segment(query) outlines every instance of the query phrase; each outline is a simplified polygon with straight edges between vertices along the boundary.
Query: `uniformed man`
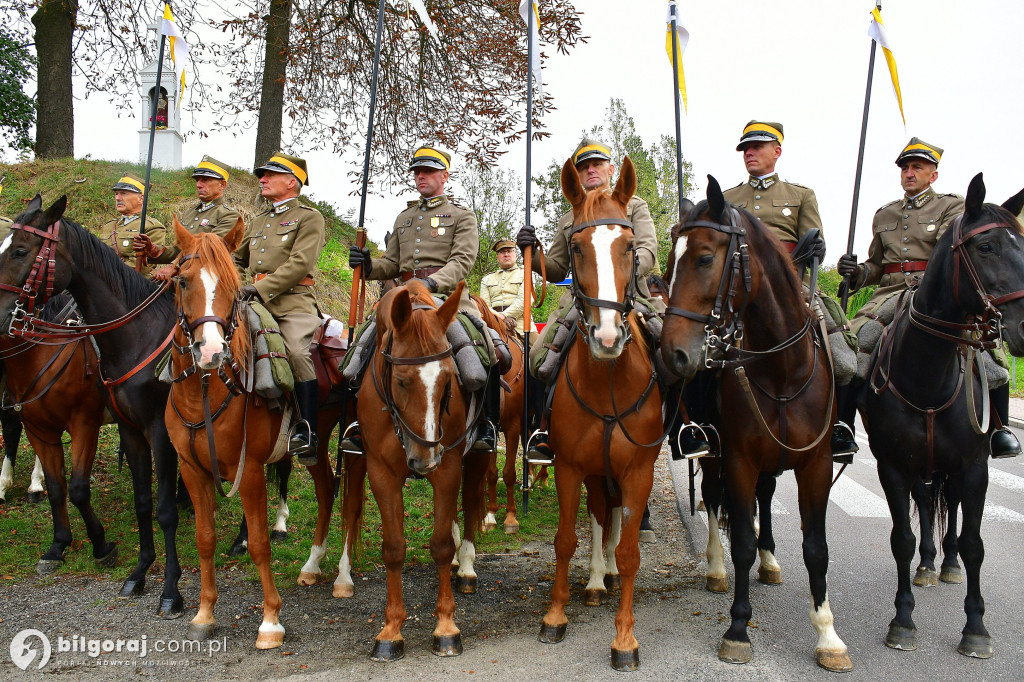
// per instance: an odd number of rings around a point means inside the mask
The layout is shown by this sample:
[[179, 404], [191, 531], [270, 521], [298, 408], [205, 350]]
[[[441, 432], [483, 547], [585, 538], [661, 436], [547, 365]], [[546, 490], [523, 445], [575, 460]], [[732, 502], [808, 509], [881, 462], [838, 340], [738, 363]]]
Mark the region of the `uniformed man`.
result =
[[[480, 290], [480, 298], [505, 321], [510, 331], [514, 330], [522, 334], [524, 330], [524, 296], [525, 270], [523, 266], [517, 263], [515, 250], [516, 246], [515, 241], [504, 239], [494, 244], [493, 249], [496, 253], [499, 269], [484, 276], [481, 281]], [[536, 330], [531, 320], [531, 332]]]
[[253, 274], [253, 283], [242, 287], [241, 294], [245, 298], [261, 301], [279, 323], [295, 382], [295, 395], [301, 416], [309, 428], [297, 427], [289, 442], [289, 453], [297, 456], [300, 463], [309, 467], [317, 462], [317, 381], [310, 353], [310, 345], [314, 333], [321, 323], [313, 291], [314, 281], [312, 276], [325, 241], [324, 217], [314, 208], [300, 203], [298, 197], [303, 187], [309, 184], [306, 161], [277, 151], [265, 164], [254, 171], [260, 182], [261, 193], [272, 205], [254, 218], [234, 256], [236, 263]]
[[[397, 216], [384, 256], [372, 259], [368, 248], [350, 247], [349, 265], [353, 268], [362, 267], [365, 279], [387, 280], [398, 277], [405, 282], [418, 278], [432, 293], [451, 294], [460, 280], [464, 280], [475, 262], [479, 247], [479, 237], [476, 218], [472, 211], [453, 204], [444, 193], [451, 163], [451, 154], [432, 145], [423, 145], [415, 151], [409, 165], [420, 199], [409, 201], [407, 209]], [[495, 448], [495, 427], [500, 421], [500, 387], [497, 363], [491, 362], [484, 398], [484, 418], [472, 447], [473, 451], [488, 452]], [[479, 318], [479, 311], [464, 288], [459, 311]], [[489, 348], [492, 361], [495, 353]]]
[[[134, 238], [138, 236], [141, 223], [140, 217], [145, 191], [143, 180], [127, 172], [113, 187], [115, 207], [122, 217], [107, 222], [99, 227], [98, 237], [117, 251], [122, 261], [134, 268], [136, 263], [136, 253], [133, 247]], [[163, 246], [165, 242], [165, 226], [152, 216], [147, 216], [145, 230], [150, 242], [155, 245]], [[148, 277], [153, 270], [153, 265], [147, 264], [143, 266], [142, 273]]]
[[[648, 299], [652, 299], [647, 282], [647, 274], [658, 270], [656, 229], [646, 201], [634, 195], [627, 206], [627, 218], [633, 225], [635, 250], [638, 261], [638, 293]], [[596, 140], [585, 138], [578, 144], [571, 157], [585, 191], [610, 191], [615, 169], [608, 146]], [[570, 234], [573, 223], [573, 213], [571, 209], [560, 217], [553, 242], [541, 256], [535, 249], [532, 264], [533, 271], [540, 273], [542, 260], [545, 264], [547, 280], [551, 282], [562, 282], [570, 270]], [[539, 462], [551, 461], [553, 457], [543, 425], [539, 425], [541, 430], [531, 438], [530, 458]], [[532, 409], [537, 416], [543, 413], [545, 404], [545, 387], [537, 380], [530, 383]], [[524, 226], [518, 233], [516, 242], [520, 249], [539, 245], [534, 226]], [[664, 309], [660, 299], [654, 299], [654, 305]], [[568, 291], [562, 297], [572, 297]]]
[[[886, 300], [919, 283], [937, 242], [964, 208], [964, 199], [957, 194], [939, 194], [931, 187], [938, 177], [937, 168], [944, 150], [914, 136], [897, 157], [904, 197], [883, 206], [874, 214], [868, 260], [858, 264], [856, 255], [846, 254], [840, 257], [837, 267], [839, 274], [849, 278], [851, 292], [872, 284], [879, 285], [869, 300], [851, 320], [851, 328], [858, 333]], [[994, 429], [990, 442], [993, 458], [1014, 456], [1020, 452], [1019, 442], [1008, 429]], [[856, 411], [854, 383], [838, 395], [840, 418], [850, 424]], [[991, 390], [992, 403], [1004, 425], [1008, 423], [1009, 386]]]
[[[196, 192], [199, 202], [190, 206], [178, 216], [179, 222], [193, 234], [209, 232], [225, 237], [236, 224], [239, 214], [237, 210], [225, 204], [224, 194], [229, 178], [229, 173], [227, 165], [209, 156], [204, 156], [191, 175], [196, 184]], [[181, 252], [177, 245], [163, 246], [153, 243], [149, 235], [143, 234], [135, 237], [133, 241], [133, 248], [147, 257], [150, 262], [164, 264], [173, 263]], [[153, 278], [157, 280], [165, 279], [173, 274], [175, 268], [161, 268], [154, 273]]]

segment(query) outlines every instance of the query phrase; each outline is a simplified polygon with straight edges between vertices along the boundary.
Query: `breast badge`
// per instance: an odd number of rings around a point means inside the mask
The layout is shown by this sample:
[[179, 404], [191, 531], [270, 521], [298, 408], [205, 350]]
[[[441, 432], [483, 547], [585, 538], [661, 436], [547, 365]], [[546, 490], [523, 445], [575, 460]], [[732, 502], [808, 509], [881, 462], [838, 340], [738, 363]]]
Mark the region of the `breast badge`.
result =
[[929, 233], [936, 230], [936, 225], [934, 224], [929, 224], [926, 229]]
[[787, 217], [791, 216], [792, 212], [790, 208], [787, 207], [782, 210], [782, 214]]

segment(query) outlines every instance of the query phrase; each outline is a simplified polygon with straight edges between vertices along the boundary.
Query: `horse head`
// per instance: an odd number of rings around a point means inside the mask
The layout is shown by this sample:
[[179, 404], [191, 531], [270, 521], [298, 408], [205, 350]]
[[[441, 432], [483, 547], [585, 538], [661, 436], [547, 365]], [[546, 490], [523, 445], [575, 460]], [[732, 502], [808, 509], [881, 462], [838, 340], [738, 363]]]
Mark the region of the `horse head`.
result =
[[592, 355], [601, 361], [618, 358], [631, 334], [633, 322], [631, 314], [638, 278], [633, 226], [627, 218], [629, 203], [637, 187], [635, 168], [629, 158], [625, 156], [617, 183], [612, 191], [585, 191], [572, 160], [568, 159], [562, 169], [561, 180], [563, 193], [573, 208], [573, 225], [570, 231], [570, 258], [574, 298]]
[[32, 313], [34, 308], [45, 303], [50, 296], [64, 290], [70, 280], [71, 272], [70, 267], [57, 267], [58, 261], [67, 264], [70, 260], [60, 240], [60, 228], [67, 205], [67, 197], [63, 196], [46, 209], [42, 209], [42, 198], [38, 193], [29, 203], [24, 211], [17, 216], [8, 234], [0, 245], [0, 318], [5, 333], [9, 330], [12, 316]]
[[177, 287], [176, 304], [180, 325], [195, 360], [201, 369], [210, 370], [218, 368], [228, 356], [228, 350], [237, 359], [244, 359], [248, 351], [248, 339], [246, 333], [234, 334], [239, 318], [236, 312], [240, 280], [231, 255], [241, 242], [245, 227], [241, 217], [225, 237], [209, 233], [192, 234], [182, 226], [175, 215], [174, 226], [177, 243], [181, 251], [179, 262], [179, 274], [175, 280]]
[[391, 415], [404, 447], [409, 468], [420, 475], [429, 474], [437, 468], [446, 449], [444, 442], [444, 423], [452, 423], [450, 402], [458, 382], [452, 349], [446, 338], [446, 330], [455, 318], [465, 283], [461, 281], [443, 304], [438, 307], [426, 287], [415, 281], [392, 290], [381, 299], [377, 312], [379, 357], [374, 361], [378, 391]]

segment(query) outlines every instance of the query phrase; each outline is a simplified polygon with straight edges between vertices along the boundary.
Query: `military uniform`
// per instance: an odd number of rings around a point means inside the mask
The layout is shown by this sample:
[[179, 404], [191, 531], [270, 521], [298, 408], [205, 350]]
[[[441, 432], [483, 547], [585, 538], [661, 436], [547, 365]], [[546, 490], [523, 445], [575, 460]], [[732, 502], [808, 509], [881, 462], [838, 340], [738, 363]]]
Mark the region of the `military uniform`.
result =
[[772, 230], [776, 237], [785, 244], [791, 244], [787, 248], [791, 251], [799, 239], [810, 229], [817, 228], [820, 232], [820, 237], [824, 235], [818, 206], [813, 190], [801, 185], [780, 180], [777, 173], [764, 178], [750, 177], [747, 181], [727, 190], [723, 194], [728, 202], [751, 213]]
[[[516, 264], [505, 270], [500, 269], [484, 276], [481, 281], [480, 292], [480, 297], [488, 306], [509, 318], [516, 319], [516, 330], [523, 334], [524, 310], [524, 290], [525, 270], [522, 265]], [[535, 330], [531, 321], [531, 332]]]
[[[117, 251], [123, 262], [134, 268], [136, 260], [136, 254], [132, 245], [134, 237], [138, 235], [141, 222], [140, 215], [130, 215], [113, 219], [100, 226], [97, 236], [102, 241], [109, 245]], [[166, 232], [164, 225], [152, 216], [147, 216], [146, 223], [146, 234], [154, 244], [162, 246], [165, 244]], [[153, 265], [147, 259], [147, 264], [143, 267], [142, 274], [148, 277], [154, 269]]]

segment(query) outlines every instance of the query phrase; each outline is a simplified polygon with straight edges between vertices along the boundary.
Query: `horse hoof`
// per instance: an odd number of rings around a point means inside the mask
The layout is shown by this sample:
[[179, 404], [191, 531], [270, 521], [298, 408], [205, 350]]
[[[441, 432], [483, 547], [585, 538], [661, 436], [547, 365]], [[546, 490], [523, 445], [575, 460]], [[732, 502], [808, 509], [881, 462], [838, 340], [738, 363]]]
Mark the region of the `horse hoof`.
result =
[[723, 593], [728, 592], [729, 586], [727, 577], [706, 576], [706, 590], [715, 593]]
[[334, 598], [350, 598], [354, 596], [354, 584], [342, 584], [334, 583], [332, 594]]
[[890, 625], [888, 633], [885, 640], [885, 645], [890, 648], [899, 650], [912, 651], [917, 649], [916, 636], [916, 628], [911, 628], [895, 625]]
[[604, 583], [608, 593], [615, 593], [621, 589], [621, 576], [618, 574], [606, 574], [604, 577]]
[[783, 581], [780, 568], [776, 568], [761, 566], [758, 567], [758, 579], [761, 583], [774, 585], [783, 584]]
[[370, 656], [371, 660], [380, 662], [395, 661], [403, 658], [405, 654], [404, 639], [392, 640], [382, 640], [376, 639], [374, 643], [373, 649]]
[[486, 533], [492, 531], [496, 528], [496, 522], [483, 522], [480, 527], [481, 533]]
[[198, 623], [192, 622], [189, 626], [186, 639], [193, 641], [205, 641], [211, 639], [216, 627], [215, 623]]
[[539, 641], [543, 643], [559, 643], [564, 639], [567, 627], [567, 622], [556, 626], [546, 624], [542, 622], [542, 627], [538, 637]]
[[520, 526], [519, 526], [518, 522], [512, 523], [507, 522], [503, 524], [504, 534], [517, 534], [519, 531]]
[[64, 563], [63, 559], [52, 560], [46, 559], [40, 559], [37, 563], [35, 570], [36, 574], [40, 576], [45, 576], [50, 575], [62, 567]]
[[138, 580], [127, 579], [123, 584], [119, 592], [118, 597], [125, 598], [136, 596], [140, 596], [144, 593], [145, 585], [145, 577]]
[[816, 650], [816, 659], [819, 666], [831, 672], [848, 672], [853, 670], [852, 662], [847, 651], [838, 652], [834, 651]]
[[262, 650], [273, 649], [282, 646], [284, 637], [284, 631], [268, 631], [266, 632], [259, 632], [255, 645], [255, 649]]
[[640, 530], [639, 533], [638, 540], [640, 543], [651, 544], [657, 543], [657, 537], [656, 533], [652, 530]]
[[589, 607], [595, 607], [600, 606], [607, 601], [607, 591], [605, 590], [589, 588], [585, 592], [585, 605]]
[[934, 569], [930, 569], [923, 566], [919, 566], [916, 571], [913, 581], [914, 586], [921, 587], [930, 587], [937, 586], [938, 582], [938, 574]]
[[613, 647], [611, 650], [611, 665], [616, 671], [623, 672], [628, 672], [638, 670], [640, 663], [638, 647], [628, 651], [618, 650]]
[[750, 642], [745, 642], [731, 641], [723, 638], [718, 655], [719, 659], [725, 662], [733, 664], [745, 664], [750, 662], [751, 658], [751, 646]]
[[184, 602], [182, 597], [178, 596], [173, 598], [161, 598], [159, 607], [157, 612], [157, 616], [162, 619], [169, 620], [180, 618], [184, 613]]
[[247, 543], [236, 543], [228, 550], [228, 556], [235, 557], [243, 555], [247, 553]]
[[297, 584], [304, 586], [310, 586], [316, 584], [319, 574], [305, 571], [300, 571], [297, 581]]
[[288, 535], [287, 531], [273, 530], [270, 534], [270, 540], [273, 542], [279, 542], [287, 539]]
[[965, 656], [986, 659], [992, 657], [993, 653], [993, 649], [991, 637], [986, 635], [968, 634], [964, 634], [956, 651]]
[[703, 499], [699, 501], [698, 502], [696, 506], [696, 511], [705, 511], [706, 513], [706, 507]]
[[963, 581], [963, 574], [958, 564], [954, 566], [946, 567], [942, 567], [939, 578], [942, 582], [952, 584], [961, 584]]
[[466, 594], [475, 594], [477, 591], [477, 576], [457, 576], [456, 581], [456, 588], [459, 593]]
[[115, 543], [110, 550], [105, 556], [95, 559], [96, 566], [102, 568], [109, 568], [115, 565], [119, 557], [119, 551], [117, 546]]
[[433, 635], [432, 653], [441, 657], [448, 657], [461, 655], [463, 652], [463, 647], [460, 632], [453, 635]]
[[29, 503], [36, 504], [42, 502], [45, 498], [45, 494], [41, 491], [34, 491], [32, 492], [28, 492], [26, 496]]

